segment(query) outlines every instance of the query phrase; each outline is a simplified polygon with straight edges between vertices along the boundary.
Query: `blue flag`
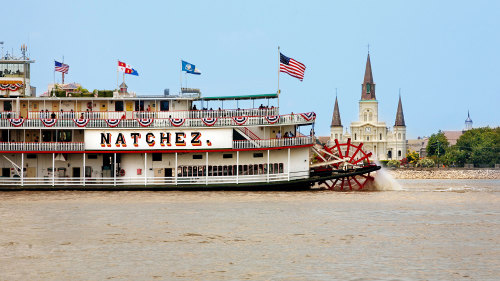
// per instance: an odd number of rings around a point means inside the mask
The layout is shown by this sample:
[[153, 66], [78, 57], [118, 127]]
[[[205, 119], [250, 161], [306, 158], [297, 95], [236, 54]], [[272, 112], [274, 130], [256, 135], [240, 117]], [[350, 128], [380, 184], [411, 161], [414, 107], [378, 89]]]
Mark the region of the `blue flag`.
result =
[[202, 74], [201, 73], [195, 66], [195, 65], [182, 60], [182, 71], [186, 71], [186, 73], [198, 75]]

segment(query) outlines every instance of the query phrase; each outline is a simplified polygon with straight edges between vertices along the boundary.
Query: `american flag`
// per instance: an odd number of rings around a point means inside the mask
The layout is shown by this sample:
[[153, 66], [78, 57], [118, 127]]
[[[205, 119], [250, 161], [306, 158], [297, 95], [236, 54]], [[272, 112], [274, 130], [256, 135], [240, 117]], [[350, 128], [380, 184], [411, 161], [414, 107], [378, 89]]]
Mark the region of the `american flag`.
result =
[[293, 77], [298, 78], [301, 82], [302, 80], [303, 82], [304, 74], [306, 67], [305, 65], [299, 62], [280, 53], [280, 72], [283, 72], [288, 74]]
[[69, 66], [69, 65], [55, 61], [55, 71], [62, 72], [66, 74], [68, 74]]

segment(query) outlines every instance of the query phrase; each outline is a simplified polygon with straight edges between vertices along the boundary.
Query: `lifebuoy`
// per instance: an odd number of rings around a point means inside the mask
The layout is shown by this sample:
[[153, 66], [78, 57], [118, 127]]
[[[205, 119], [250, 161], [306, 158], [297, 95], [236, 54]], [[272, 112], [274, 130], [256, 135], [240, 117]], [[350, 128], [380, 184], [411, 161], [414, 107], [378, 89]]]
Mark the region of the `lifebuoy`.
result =
[[123, 176], [121, 177], [125, 176], [125, 170], [123, 169], [122, 168], [119, 172], [119, 176]]

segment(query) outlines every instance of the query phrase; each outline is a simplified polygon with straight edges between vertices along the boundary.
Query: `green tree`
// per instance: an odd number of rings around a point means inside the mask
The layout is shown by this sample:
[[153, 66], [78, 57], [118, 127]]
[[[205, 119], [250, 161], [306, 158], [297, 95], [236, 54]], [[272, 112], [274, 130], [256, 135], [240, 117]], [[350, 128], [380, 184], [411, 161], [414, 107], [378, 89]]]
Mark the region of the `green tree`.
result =
[[434, 134], [432, 134], [429, 138], [428, 143], [426, 149], [428, 157], [429, 156], [439, 155], [441, 156], [445, 155], [446, 151], [446, 150], [449, 146], [449, 143], [447, 139], [442, 131], [438, 131], [438, 133]]
[[443, 158], [443, 161], [445, 165], [450, 166], [463, 166], [467, 159], [466, 154], [463, 150], [461, 150], [455, 145], [449, 148], [446, 152]]
[[500, 127], [493, 128], [485, 127], [483, 128], [479, 128], [468, 130], [457, 140], [457, 144], [455, 146], [457, 150], [462, 152], [465, 158], [465, 162], [474, 164], [475, 165], [486, 165], [491, 166], [497, 163], [500, 163]]

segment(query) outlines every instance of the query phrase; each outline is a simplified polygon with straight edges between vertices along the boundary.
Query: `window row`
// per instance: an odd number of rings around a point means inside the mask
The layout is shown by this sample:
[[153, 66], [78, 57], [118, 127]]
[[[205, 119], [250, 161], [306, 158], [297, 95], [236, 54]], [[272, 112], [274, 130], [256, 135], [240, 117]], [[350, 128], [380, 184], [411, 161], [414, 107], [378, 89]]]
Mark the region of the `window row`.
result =
[[[267, 175], [267, 164], [254, 164], [252, 165], [230, 165], [208, 166], [208, 176], [235, 176], [236, 174], [241, 175]], [[207, 176], [207, 166], [179, 166], [178, 169], [178, 177], [198, 177]], [[269, 173], [273, 174], [284, 173], [284, 167], [283, 163], [269, 163]]]

